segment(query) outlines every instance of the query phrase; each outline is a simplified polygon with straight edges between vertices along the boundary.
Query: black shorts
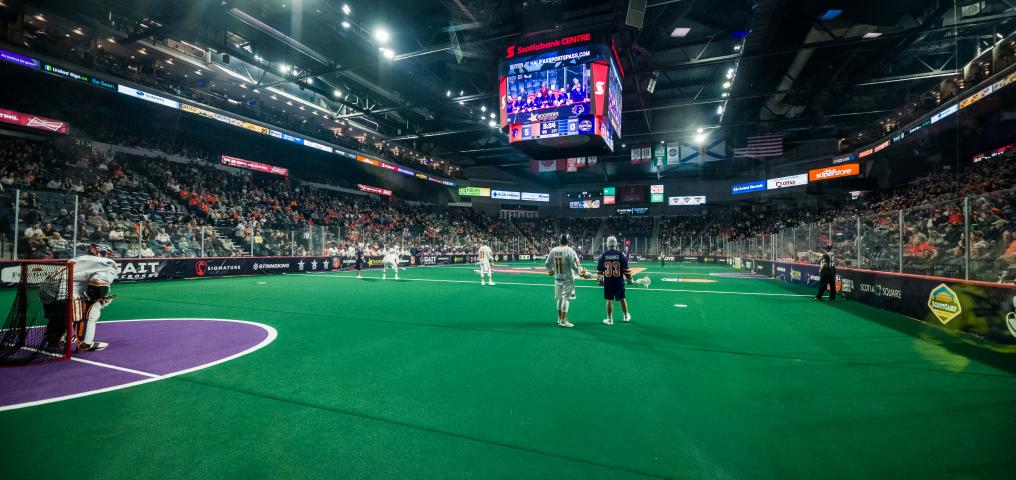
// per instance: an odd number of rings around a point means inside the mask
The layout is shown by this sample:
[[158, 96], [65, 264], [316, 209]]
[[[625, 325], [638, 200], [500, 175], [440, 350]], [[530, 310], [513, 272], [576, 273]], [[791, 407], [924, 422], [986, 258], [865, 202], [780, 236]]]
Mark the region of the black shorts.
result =
[[619, 285], [608, 285], [610, 284], [604, 286], [604, 300], [612, 300], [619, 301], [625, 299], [625, 288], [623, 284]]
[[358, 270], [362, 270], [364, 262], [360, 261], [356, 261], [355, 265], [355, 269]]

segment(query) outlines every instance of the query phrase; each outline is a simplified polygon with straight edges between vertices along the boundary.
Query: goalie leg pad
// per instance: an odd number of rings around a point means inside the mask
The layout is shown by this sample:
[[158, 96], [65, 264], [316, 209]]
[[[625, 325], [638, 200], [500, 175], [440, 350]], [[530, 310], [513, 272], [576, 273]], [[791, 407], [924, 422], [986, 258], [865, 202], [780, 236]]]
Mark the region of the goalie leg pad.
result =
[[102, 306], [101, 302], [95, 302], [90, 305], [86, 311], [84, 320], [80, 323], [84, 324], [83, 344], [91, 344], [94, 340], [96, 324], [101, 315]]

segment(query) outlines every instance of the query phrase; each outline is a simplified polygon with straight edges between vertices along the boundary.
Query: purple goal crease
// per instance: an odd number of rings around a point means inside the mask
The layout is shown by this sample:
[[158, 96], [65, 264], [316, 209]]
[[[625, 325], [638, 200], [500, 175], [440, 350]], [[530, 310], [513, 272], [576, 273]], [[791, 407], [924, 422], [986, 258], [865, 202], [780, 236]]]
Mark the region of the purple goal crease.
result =
[[[185, 319], [163, 320], [154, 320], [100, 322], [97, 326], [96, 339], [109, 344], [109, 348], [102, 351], [75, 354], [71, 360], [0, 369], [0, 408], [91, 392], [163, 376], [205, 365], [242, 353], [264, 342], [273, 333], [259, 324], [205, 319]], [[74, 359], [103, 364], [95, 365]]]

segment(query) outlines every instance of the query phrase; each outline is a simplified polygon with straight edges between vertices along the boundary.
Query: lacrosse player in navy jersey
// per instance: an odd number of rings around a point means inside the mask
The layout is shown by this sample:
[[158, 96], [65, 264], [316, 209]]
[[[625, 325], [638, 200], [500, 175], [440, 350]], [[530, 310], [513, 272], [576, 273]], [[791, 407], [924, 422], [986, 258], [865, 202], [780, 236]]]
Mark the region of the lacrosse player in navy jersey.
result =
[[599, 258], [597, 268], [598, 279], [604, 287], [604, 297], [606, 301], [606, 317], [602, 322], [607, 325], [613, 325], [612, 313], [613, 313], [613, 301], [620, 301], [624, 322], [630, 322], [631, 318], [625, 295], [625, 284], [632, 284], [631, 272], [629, 268], [628, 255], [617, 248], [618, 244], [616, 237], [611, 236], [606, 239], [607, 250]]

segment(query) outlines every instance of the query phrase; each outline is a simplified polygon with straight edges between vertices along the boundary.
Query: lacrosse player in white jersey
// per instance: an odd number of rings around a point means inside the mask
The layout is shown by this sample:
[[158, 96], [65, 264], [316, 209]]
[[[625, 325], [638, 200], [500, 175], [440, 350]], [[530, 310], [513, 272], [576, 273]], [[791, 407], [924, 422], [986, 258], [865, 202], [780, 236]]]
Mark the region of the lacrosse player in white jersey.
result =
[[560, 239], [560, 245], [551, 249], [544, 263], [548, 274], [555, 277], [555, 297], [557, 301], [558, 325], [565, 328], [570, 328], [575, 326], [566, 319], [571, 299], [575, 298], [575, 278], [588, 276], [586, 271], [581, 267], [577, 253], [569, 245], [569, 239], [567, 234], [563, 234]]
[[117, 277], [116, 263], [107, 257], [111, 253], [109, 248], [103, 245], [91, 244], [89, 248], [89, 254], [73, 258], [68, 262], [73, 265], [73, 288], [72, 297], [74, 303], [72, 313], [77, 335], [77, 351], [84, 352], [103, 350], [109, 347], [107, 343], [95, 341], [96, 323], [101, 314], [101, 310], [111, 302], [114, 297], [109, 296], [110, 287]]
[[[491, 263], [493, 259], [493, 254], [491, 248], [485, 244], [481, 244], [478, 250], [477, 257], [477, 261], [479, 265], [479, 269], [481, 280], [481, 285], [485, 285], [488, 283], [493, 287], [495, 283], [492, 278], [492, 274]], [[484, 276], [486, 273], [486, 281]]]
[[399, 256], [396, 248], [390, 248], [383, 258], [383, 275], [382, 279], [386, 281], [388, 269], [391, 268], [394, 272], [394, 279], [399, 280]]

